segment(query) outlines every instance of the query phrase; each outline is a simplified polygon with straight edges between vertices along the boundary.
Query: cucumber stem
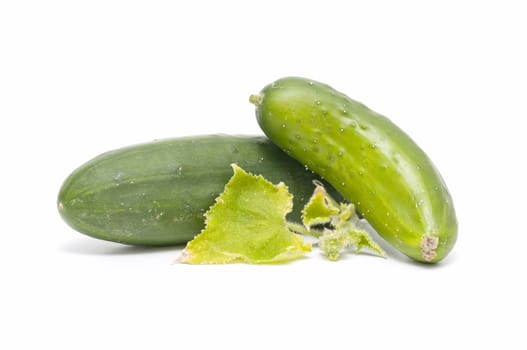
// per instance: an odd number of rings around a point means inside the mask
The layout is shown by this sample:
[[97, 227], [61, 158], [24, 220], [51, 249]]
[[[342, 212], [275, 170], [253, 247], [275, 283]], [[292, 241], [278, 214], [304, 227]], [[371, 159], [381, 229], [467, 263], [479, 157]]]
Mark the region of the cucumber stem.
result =
[[316, 230], [311, 230], [307, 228], [303, 225], [296, 223], [287, 221], [287, 225], [288, 229], [294, 232], [305, 235], [317, 238], [321, 237], [322, 233]]
[[253, 105], [258, 106], [262, 103], [263, 97], [262, 95], [250, 95], [249, 99], [250, 103], [255, 104]]

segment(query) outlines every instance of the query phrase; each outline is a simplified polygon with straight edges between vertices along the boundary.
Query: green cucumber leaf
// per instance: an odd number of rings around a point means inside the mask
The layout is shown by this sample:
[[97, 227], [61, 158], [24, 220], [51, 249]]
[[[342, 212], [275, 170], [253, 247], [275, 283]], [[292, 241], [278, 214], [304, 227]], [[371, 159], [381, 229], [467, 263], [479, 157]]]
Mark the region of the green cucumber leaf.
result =
[[193, 240], [189, 242], [178, 260], [185, 263], [194, 264], [218, 264], [238, 262], [260, 264], [280, 263], [298, 258], [311, 250], [311, 244], [304, 242], [303, 236], [292, 232], [288, 228], [285, 217], [292, 209], [293, 204], [292, 200], [293, 196], [289, 193], [286, 185], [282, 183], [274, 185], [260, 176], [256, 176], [246, 172], [239, 166], [232, 164], [234, 174], [226, 185], [223, 193], [216, 198], [216, 202], [205, 214], [206, 227]]
[[[311, 234], [318, 237], [318, 243], [319, 247], [328, 259], [334, 261], [339, 259], [342, 251], [349, 247], [354, 247], [357, 254], [364, 248], [371, 250], [381, 256], [385, 256], [384, 250], [369, 236], [367, 232], [360, 228], [360, 223], [355, 213], [355, 208], [353, 204], [349, 203], [342, 203], [338, 204], [326, 191], [321, 183], [315, 182], [316, 187], [314, 193], [304, 208], [302, 214], [303, 223]], [[317, 225], [326, 225], [322, 232], [317, 231], [309, 231], [310, 228]]]
[[347, 244], [347, 237], [343, 234], [341, 230], [336, 230], [324, 229], [323, 234], [319, 238], [318, 243], [319, 247], [327, 258], [332, 261], [338, 260], [343, 249]]
[[332, 218], [340, 212], [339, 206], [326, 192], [325, 188], [318, 182], [314, 182], [315, 186], [316, 186], [313, 194], [306, 205], [304, 207], [302, 211], [302, 219], [303, 223], [307, 228], [318, 225], [322, 225], [330, 223]]
[[385, 253], [381, 247], [375, 242], [367, 232], [357, 228], [350, 225], [347, 227], [348, 231], [347, 233], [349, 244], [355, 247], [356, 253], [359, 253], [364, 247], [375, 252], [380, 256], [385, 257]]

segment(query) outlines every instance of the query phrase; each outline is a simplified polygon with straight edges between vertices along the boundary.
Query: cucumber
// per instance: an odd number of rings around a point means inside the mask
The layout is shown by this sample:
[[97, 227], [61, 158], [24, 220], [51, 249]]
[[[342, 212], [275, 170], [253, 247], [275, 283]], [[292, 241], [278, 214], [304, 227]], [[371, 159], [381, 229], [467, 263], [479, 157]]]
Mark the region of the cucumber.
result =
[[190, 240], [204, 228], [204, 214], [224, 188], [232, 173], [231, 163], [235, 163], [253, 174], [260, 174], [274, 183], [284, 182], [294, 196], [294, 210], [287, 219], [300, 220], [300, 210], [313, 192], [313, 180], [320, 179], [295, 160], [289, 157], [263, 136], [204, 135], [163, 140], [119, 149], [102, 154], [76, 169], [64, 182], [59, 192], [57, 204], [62, 218], [75, 230], [96, 238], [132, 245], [155, 246], [165, 246], [181, 244]]
[[320, 175], [348, 200], [355, 204], [358, 211], [384, 239], [404, 254], [418, 261], [432, 263], [440, 261], [452, 250], [457, 237], [457, 220], [451, 196], [440, 174], [429, 158], [417, 144], [404, 132], [387, 118], [375, 112], [358, 102], [322, 83], [298, 77], [289, 77], [278, 80], [264, 88], [259, 95], [252, 95], [249, 100], [256, 105], [256, 114], [259, 125], [267, 136], [288, 154]]

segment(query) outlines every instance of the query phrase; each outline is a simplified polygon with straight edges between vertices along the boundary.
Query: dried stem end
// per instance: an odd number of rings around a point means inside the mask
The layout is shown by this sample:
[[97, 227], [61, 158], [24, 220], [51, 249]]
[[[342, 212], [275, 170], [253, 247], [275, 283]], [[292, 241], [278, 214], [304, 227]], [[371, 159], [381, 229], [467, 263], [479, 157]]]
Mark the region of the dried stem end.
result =
[[420, 247], [421, 249], [421, 254], [424, 260], [428, 262], [431, 262], [437, 255], [436, 249], [438, 248], [439, 242], [439, 238], [435, 236], [424, 235], [421, 241]]

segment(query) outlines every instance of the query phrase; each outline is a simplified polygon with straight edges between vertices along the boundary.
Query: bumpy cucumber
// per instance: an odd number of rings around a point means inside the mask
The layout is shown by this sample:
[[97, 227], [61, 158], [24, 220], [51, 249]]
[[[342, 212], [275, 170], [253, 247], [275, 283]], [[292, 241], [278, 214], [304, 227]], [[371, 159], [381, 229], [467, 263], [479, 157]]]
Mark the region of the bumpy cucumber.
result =
[[251, 96], [250, 101], [255, 104], [258, 123], [269, 138], [287, 153], [323, 177], [348, 200], [354, 203], [357, 209], [386, 241], [411, 258], [424, 262], [437, 262], [444, 258], [452, 249], [457, 237], [457, 221], [452, 199], [440, 174], [429, 158], [410, 137], [388, 119], [327, 85], [303, 78], [290, 77], [281, 79], [265, 87], [260, 94]]
[[58, 208], [64, 220], [73, 228], [92, 237], [132, 245], [164, 246], [185, 243], [199, 233], [204, 226], [204, 212], [213, 204], [215, 199], [223, 190], [232, 173], [231, 163], [235, 163], [253, 174], [260, 174], [274, 183], [285, 182], [294, 196], [294, 211], [287, 217], [292, 220], [300, 220], [300, 210], [310, 196], [314, 188], [312, 181], [318, 177], [305, 169], [301, 164], [286, 155], [265, 137], [249, 136], [206, 135], [202, 136], [179, 138], [159, 141], [133, 146], [105, 153], [93, 159], [74, 171], [63, 183], [58, 198]]

